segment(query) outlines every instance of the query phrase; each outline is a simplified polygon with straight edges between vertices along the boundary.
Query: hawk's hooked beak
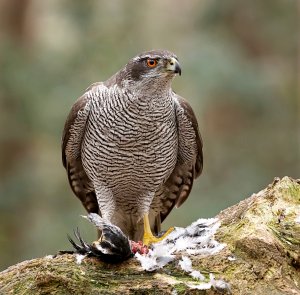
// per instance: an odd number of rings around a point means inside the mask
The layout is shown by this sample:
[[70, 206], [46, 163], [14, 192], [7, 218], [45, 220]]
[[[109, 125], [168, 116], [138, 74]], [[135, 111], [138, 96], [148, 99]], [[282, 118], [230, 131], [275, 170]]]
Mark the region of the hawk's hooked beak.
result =
[[181, 75], [181, 68], [179, 63], [177, 59], [173, 57], [169, 59], [166, 67], [167, 71], [171, 71], [175, 73], [179, 73], [177, 74]]

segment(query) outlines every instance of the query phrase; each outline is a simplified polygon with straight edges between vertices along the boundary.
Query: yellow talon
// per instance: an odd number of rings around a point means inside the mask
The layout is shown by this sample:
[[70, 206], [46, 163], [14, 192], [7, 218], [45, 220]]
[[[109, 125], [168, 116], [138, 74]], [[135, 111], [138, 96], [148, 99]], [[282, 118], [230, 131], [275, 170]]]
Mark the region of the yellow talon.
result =
[[169, 228], [163, 236], [159, 237], [159, 238], [154, 236], [152, 233], [149, 222], [148, 214], [145, 214], [144, 219], [143, 217], [144, 223], [144, 229], [143, 244], [148, 246], [151, 244], [159, 242], [166, 238], [166, 236], [170, 234], [174, 229], [173, 227]]

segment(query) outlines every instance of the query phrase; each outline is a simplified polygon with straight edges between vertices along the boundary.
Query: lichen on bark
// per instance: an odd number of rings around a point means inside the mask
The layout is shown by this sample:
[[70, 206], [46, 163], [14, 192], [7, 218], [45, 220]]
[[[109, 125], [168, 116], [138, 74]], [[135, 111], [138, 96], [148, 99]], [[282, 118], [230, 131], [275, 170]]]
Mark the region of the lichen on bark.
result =
[[[217, 217], [221, 222], [221, 226], [218, 230], [216, 237], [218, 241], [227, 245], [223, 250], [216, 254], [208, 257], [202, 257], [183, 254], [192, 260], [194, 269], [198, 270], [208, 278], [210, 272], [218, 279], [222, 279], [229, 284], [232, 294], [300, 294], [300, 182], [285, 176], [282, 180], [277, 178], [266, 189], [223, 211]], [[53, 257], [46, 257], [34, 259], [17, 264], [0, 273], [0, 294], [211, 294], [218, 294], [230, 292], [226, 289], [212, 288], [208, 290], [195, 290], [188, 286], [198, 283], [181, 269], [177, 259], [162, 269], [154, 272], [146, 272], [142, 270], [138, 262], [134, 258], [117, 265], [104, 263], [94, 258], [85, 258], [81, 264], [77, 264], [75, 255], [66, 254]]]

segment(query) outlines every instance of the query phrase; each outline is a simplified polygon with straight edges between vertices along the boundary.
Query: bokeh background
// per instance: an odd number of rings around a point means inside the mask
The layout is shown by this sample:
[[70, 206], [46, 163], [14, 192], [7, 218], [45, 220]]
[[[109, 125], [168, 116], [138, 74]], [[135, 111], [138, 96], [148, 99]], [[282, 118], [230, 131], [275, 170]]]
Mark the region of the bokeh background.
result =
[[86, 213], [80, 203], [71, 192], [61, 161], [60, 141], [64, 122], [71, 106], [89, 84], [106, 79], [127, 63], [128, 59], [143, 51], [156, 48], [168, 49], [178, 54], [184, 74], [174, 80], [173, 89], [188, 99], [197, 115], [204, 142], [204, 155], [205, 159], [203, 175], [196, 181], [191, 196], [181, 208], [173, 211], [165, 223], [165, 228], [170, 225], [185, 226], [199, 217], [212, 217], [221, 210], [262, 189], [277, 176], [288, 175], [298, 179], [300, 170], [299, 87], [299, 26], [300, 6], [298, 0], [231, 0], [221, 1], [215, 0], [187, 1], [163, 0], [128, 1], [116, 0], [107, 1], [91, 0], [0, 0], [0, 270], [19, 261], [71, 248], [65, 236], [78, 226], [87, 240], [92, 241], [96, 236], [94, 228], [79, 216]]

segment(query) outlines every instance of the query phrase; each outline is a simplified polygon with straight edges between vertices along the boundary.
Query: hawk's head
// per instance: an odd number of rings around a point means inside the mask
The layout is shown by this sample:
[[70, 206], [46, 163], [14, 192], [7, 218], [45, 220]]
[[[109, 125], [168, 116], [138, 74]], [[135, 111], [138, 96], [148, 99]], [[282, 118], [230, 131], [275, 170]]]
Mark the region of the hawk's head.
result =
[[173, 53], [169, 51], [165, 50], [153, 50], [151, 51], [145, 52], [138, 55], [130, 60], [123, 70], [121, 70], [120, 74], [124, 80], [131, 82], [130, 84], [139, 84], [137, 85], [153, 83], [154, 84], [170, 84], [173, 77], [177, 74], [181, 75], [181, 68], [177, 56]]

